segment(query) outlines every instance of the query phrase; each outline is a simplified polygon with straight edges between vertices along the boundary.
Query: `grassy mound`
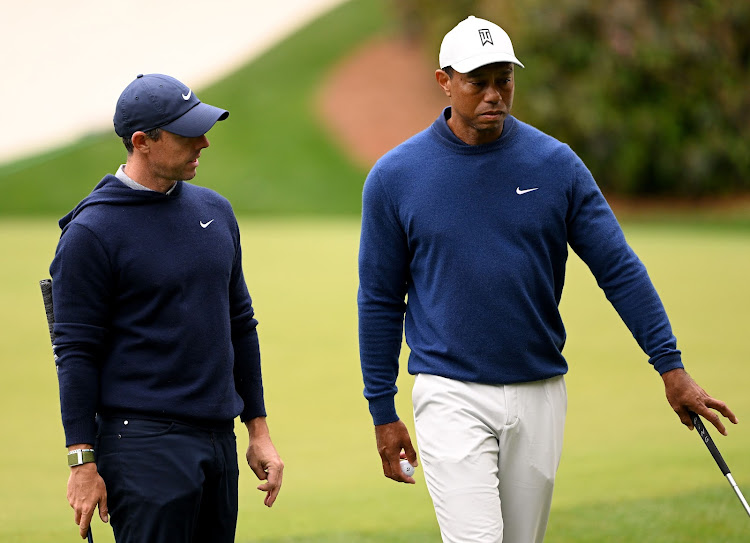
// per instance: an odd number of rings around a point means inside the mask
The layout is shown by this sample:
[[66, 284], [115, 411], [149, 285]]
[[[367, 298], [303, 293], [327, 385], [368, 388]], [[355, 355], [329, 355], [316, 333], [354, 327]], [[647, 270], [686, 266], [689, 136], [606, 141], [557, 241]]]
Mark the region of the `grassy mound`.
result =
[[[386, 19], [384, 3], [376, 0], [354, 0], [323, 16], [229, 77], [198, 93], [201, 100], [231, 110], [230, 120], [216, 126], [209, 134], [212, 147], [204, 151], [196, 182], [217, 190], [230, 199], [238, 213], [269, 214], [355, 214], [359, 212], [361, 189], [366, 173], [352, 163], [331, 141], [322, 128], [314, 110], [314, 100], [319, 84], [333, 65], [361, 42], [384, 28]], [[75, 144], [0, 167], [0, 215], [49, 214], [62, 215], [73, 207], [107, 173], [113, 173], [125, 159], [124, 147], [113, 131], [87, 137]]]

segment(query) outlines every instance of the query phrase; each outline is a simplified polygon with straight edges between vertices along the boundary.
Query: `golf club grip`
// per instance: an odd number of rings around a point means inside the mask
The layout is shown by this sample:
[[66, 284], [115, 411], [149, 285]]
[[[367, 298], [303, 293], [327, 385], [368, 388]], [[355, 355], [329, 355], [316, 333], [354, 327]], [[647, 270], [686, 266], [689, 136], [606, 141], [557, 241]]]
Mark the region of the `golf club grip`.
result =
[[52, 279], [44, 279], [40, 281], [40, 286], [47, 320], [51, 343], [54, 345], [55, 339], [53, 328], [54, 324], [53, 299], [52, 296]]
[[696, 413], [689, 411], [689, 414], [701, 440], [703, 441], [719, 467], [725, 476], [730, 473], [730, 471], [726, 463], [717, 448], [700, 418]]

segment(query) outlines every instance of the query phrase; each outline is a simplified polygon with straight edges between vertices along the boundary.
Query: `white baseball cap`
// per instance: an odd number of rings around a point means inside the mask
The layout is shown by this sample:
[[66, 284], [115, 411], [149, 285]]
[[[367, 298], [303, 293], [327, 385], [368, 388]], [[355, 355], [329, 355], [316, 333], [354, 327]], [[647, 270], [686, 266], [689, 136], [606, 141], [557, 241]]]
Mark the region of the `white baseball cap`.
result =
[[516, 58], [510, 38], [504, 30], [495, 24], [484, 19], [469, 16], [468, 18], [460, 22], [444, 36], [440, 49], [439, 58], [440, 69], [449, 66], [461, 73], [467, 73], [481, 66], [498, 62], [510, 62], [523, 67], [525, 66]]

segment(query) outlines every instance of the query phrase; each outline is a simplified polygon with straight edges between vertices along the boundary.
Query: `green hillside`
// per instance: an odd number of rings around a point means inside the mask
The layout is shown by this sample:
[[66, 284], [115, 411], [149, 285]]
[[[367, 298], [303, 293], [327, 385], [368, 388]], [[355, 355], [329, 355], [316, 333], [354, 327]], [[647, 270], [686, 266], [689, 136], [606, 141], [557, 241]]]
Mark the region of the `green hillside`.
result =
[[[290, 37], [227, 78], [198, 93], [201, 100], [230, 110], [230, 119], [214, 128], [209, 134], [211, 148], [204, 151], [197, 182], [220, 192], [230, 200], [238, 213], [269, 214], [355, 214], [359, 213], [361, 189], [366, 172], [354, 165], [332, 142], [322, 128], [313, 106], [319, 84], [331, 67], [363, 41], [386, 27], [385, 3], [378, 0], [356, 0], [344, 4]], [[0, 167], [0, 215], [64, 214], [88, 192], [104, 174], [112, 172], [125, 158], [125, 149], [112, 131], [87, 137], [73, 145]]]

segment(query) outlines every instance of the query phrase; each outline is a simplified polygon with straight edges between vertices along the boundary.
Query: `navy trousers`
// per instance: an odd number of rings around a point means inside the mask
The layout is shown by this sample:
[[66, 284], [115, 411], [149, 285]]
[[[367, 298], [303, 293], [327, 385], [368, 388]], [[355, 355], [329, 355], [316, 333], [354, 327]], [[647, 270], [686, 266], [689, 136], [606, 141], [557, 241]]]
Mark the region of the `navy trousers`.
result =
[[238, 468], [235, 435], [230, 421], [223, 427], [205, 428], [174, 422], [129, 418], [100, 418], [96, 447], [98, 471], [106, 483], [110, 520], [117, 543], [215, 543], [234, 543], [238, 506]]

